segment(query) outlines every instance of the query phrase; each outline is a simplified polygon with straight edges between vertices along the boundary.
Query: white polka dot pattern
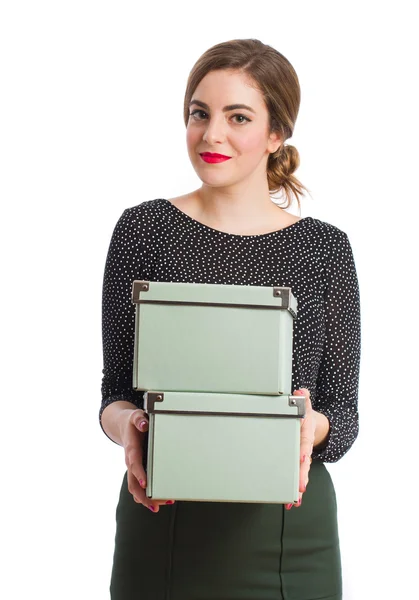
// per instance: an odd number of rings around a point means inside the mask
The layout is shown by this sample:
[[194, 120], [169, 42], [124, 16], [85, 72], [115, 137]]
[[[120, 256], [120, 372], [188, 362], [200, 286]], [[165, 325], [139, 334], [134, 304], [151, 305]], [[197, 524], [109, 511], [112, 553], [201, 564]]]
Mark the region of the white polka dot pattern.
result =
[[312, 217], [306, 217], [283, 229], [260, 235], [240, 235], [225, 233], [207, 226], [191, 218], [166, 199], [152, 199], [125, 210], [115, 226], [106, 261], [103, 286], [103, 355], [102, 402], [99, 413], [99, 422], [105, 406], [117, 400], [127, 400], [142, 408], [144, 393], [132, 390], [132, 374], [135, 308], [131, 301], [132, 281], [138, 280], [270, 286], [290, 286], [298, 302], [298, 315], [294, 323], [292, 390], [304, 387], [309, 389], [313, 408], [327, 416], [330, 423], [330, 433], [323, 447], [313, 452], [313, 457], [325, 462], [336, 462], [350, 449], [358, 434], [358, 391], [361, 337], [360, 305], [358, 281], [351, 247], [347, 234], [335, 226]]

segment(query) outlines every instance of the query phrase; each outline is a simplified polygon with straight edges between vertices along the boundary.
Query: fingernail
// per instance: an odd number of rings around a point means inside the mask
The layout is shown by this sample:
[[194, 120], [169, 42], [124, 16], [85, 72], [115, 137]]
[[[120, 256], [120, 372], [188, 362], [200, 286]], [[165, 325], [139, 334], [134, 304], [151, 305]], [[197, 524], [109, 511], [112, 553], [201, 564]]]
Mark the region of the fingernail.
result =
[[144, 487], [144, 480], [141, 479], [139, 480], [140, 486]]
[[153, 505], [150, 505], [149, 508], [151, 511], [154, 511], [155, 509]]
[[166, 501], [166, 504], [170, 504], [168, 505], [173, 504], [174, 504], [174, 500], [170, 500]]
[[291, 502], [290, 504], [288, 504], [284, 507], [288, 510], [290, 510], [292, 508], [293, 504]]
[[147, 425], [147, 421], [144, 420], [139, 423], [139, 428], [144, 427]]

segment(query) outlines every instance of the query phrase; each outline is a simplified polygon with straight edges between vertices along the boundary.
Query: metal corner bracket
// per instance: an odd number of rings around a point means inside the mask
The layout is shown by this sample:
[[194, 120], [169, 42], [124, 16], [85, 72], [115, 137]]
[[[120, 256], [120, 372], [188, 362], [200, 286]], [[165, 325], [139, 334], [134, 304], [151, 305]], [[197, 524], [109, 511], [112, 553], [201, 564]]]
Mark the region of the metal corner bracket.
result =
[[297, 407], [298, 409], [298, 416], [300, 417], [304, 417], [305, 415], [305, 397], [303, 396], [289, 396], [289, 406]]
[[154, 407], [156, 402], [164, 402], [164, 392], [148, 391], [144, 393], [144, 409], [148, 414], [152, 414], [156, 411]]
[[294, 318], [298, 317], [291, 307], [291, 287], [285, 287], [273, 286], [273, 297], [281, 297], [282, 301], [282, 305], [281, 308], [285, 308], [291, 313]]
[[140, 296], [141, 292], [145, 292], [149, 291], [149, 281], [143, 280], [136, 280], [133, 282], [132, 289], [132, 302], [137, 304], [140, 300]]

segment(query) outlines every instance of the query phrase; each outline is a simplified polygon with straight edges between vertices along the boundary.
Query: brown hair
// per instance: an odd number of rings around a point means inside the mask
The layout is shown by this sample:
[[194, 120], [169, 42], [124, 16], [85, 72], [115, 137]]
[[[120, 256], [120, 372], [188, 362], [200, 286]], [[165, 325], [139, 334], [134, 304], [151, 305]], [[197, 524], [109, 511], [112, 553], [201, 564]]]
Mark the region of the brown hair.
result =
[[301, 208], [299, 195], [304, 195], [303, 190], [310, 191], [293, 175], [300, 163], [300, 157], [297, 149], [291, 145], [284, 145], [285, 140], [292, 136], [300, 105], [300, 88], [297, 74], [289, 61], [278, 51], [256, 39], [236, 39], [212, 46], [197, 60], [189, 75], [184, 100], [184, 118], [186, 127], [189, 120], [189, 104], [196, 88], [200, 82], [211, 70], [232, 70], [244, 73], [252, 78], [264, 98], [269, 115], [270, 131], [279, 133], [283, 143], [276, 152], [269, 155], [267, 166], [267, 174], [269, 189], [272, 194], [283, 191], [288, 202], [283, 208], [288, 208], [292, 202], [292, 194], [296, 197], [299, 208]]

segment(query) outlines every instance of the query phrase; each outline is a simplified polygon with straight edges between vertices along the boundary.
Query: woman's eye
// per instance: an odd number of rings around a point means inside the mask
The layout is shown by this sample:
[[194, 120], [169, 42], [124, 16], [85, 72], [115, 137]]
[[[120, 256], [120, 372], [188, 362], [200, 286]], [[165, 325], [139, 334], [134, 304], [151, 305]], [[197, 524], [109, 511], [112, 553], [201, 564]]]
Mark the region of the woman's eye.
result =
[[193, 111], [192, 111], [189, 116], [191, 116], [195, 118], [197, 120], [201, 120], [197, 117], [198, 113], [200, 113], [205, 115], [206, 113], [204, 111], [197, 109]]
[[239, 123], [242, 123], [246, 121], [250, 122], [250, 119], [245, 116], [240, 114], [237, 114], [232, 117], [235, 117], [244, 119], [244, 121], [239, 121]]
[[[208, 116], [206, 112], [202, 110], [198, 109], [197, 109], [193, 111], [192, 111], [189, 116], [194, 118], [194, 119], [199, 121], [202, 120], [198, 115], [204, 115]], [[235, 121], [239, 124], [241, 124], [247, 121], [247, 122], [251, 122], [251, 120], [245, 116], [241, 114], [236, 114], [231, 117], [233, 118], [242, 119], [244, 120]]]

